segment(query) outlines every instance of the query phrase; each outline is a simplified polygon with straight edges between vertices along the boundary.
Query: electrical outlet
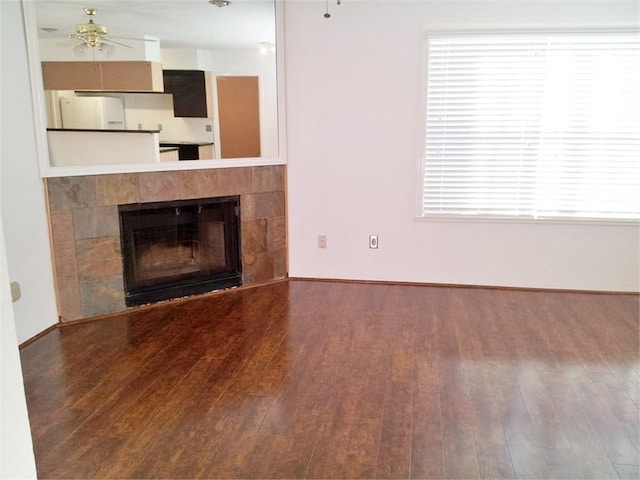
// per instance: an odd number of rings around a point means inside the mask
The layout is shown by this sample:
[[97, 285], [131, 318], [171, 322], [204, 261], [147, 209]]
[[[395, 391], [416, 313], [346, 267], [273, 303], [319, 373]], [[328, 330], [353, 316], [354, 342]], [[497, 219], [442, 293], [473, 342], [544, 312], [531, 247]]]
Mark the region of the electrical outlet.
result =
[[322, 249], [326, 249], [327, 247], [327, 239], [326, 235], [319, 235], [318, 238], [318, 247]]
[[138, 130], [142, 130], [142, 123], [138, 123]]
[[370, 235], [369, 238], [369, 248], [372, 249], [377, 249], [378, 247], [378, 236], [376, 235]]
[[205, 131], [208, 132], [212, 132], [212, 125], [208, 124], [206, 125], [205, 126]]
[[163, 130], [163, 126], [162, 124], [158, 124], [158, 130], [161, 131]]

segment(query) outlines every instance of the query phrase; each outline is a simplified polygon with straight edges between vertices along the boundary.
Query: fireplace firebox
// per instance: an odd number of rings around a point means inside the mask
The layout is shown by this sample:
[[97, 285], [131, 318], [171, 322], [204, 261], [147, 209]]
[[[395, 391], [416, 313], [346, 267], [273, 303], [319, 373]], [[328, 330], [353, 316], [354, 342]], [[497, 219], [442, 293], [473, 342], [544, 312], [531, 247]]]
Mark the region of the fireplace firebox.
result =
[[154, 203], [119, 205], [119, 210], [125, 293], [126, 306], [134, 306], [242, 285], [242, 272], [240, 256], [239, 196], [225, 197]]

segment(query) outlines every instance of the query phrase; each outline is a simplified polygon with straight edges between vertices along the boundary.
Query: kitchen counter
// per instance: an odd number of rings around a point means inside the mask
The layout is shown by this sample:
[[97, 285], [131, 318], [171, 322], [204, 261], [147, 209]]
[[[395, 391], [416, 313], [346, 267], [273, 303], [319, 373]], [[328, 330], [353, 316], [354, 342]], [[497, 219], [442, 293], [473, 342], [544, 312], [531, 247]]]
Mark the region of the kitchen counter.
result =
[[[47, 130], [50, 160], [52, 166], [75, 166], [154, 163], [161, 161], [159, 147], [159, 130], [110, 130], [88, 129], [64, 129], [54, 128]], [[173, 155], [177, 156], [177, 152], [173, 150]]]
[[214, 158], [213, 142], [197, 142], [181, 141], [175, 142], [161, 141], [159, 144], [161, 148], [165, 147], [169, 148], [173, 147], [178, 149], [178, 160], [191, 160], [210, 159]]
[[53, 131], [76, 132], [84, 132], [119, 133], [154, 134], [159, 134], [160, 130], [150, 130], [116, 129], [83, 129], [53, 128], [47, 128], [47, 131]]
[[160, 157], [160, 161], [164, 162], [171, 161], [179, 161], [179, 149], [177, 146], [173, 147], [160, 146], [159, 151]]
[[203, 146], [212, 145], [215, 143], [211, 142], [205, 142], [183, 141], [164, 141], [164, 140], [160, 142], [160, 146], [165, 146], [170, 147], [174, 146], [189, 145]]

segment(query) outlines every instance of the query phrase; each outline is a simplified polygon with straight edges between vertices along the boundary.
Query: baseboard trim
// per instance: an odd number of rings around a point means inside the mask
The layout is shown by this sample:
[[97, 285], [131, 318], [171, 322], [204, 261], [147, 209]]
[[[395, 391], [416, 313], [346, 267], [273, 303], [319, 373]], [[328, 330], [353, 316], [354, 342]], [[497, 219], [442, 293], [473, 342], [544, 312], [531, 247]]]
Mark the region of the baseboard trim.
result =
[[192, 295], [185, 297], [165, 300], [135, 307], [129, 307], [125, 310], [76, 320], [63, 321], [57, 325], [60, 329], [69, 326], [90, 322], [103, 320], [115, 317], [158, 308], [169, 305], [176, 305], [204, 298], [235, 292], [242, 291], [272, 284], [288, 281], [288, 278], [283, 278], [262, 283], [246, 285]]
[[618, 295], [629, 295], [640, 296], [640, 292], [614, 291], [589, 290], [581, 289], [566, 289], [550, 288], [526, 287], [486, 285], [441, 283], [429, 282], [396, 281], [386, 280], [369, 280], [349, 279], [327, 278], [301, 277], [289, 277], [289, 280], [296, 281], [322, 282], [339, 283], [352, 283], [382, 285], [407, 286], [435, 287], [442, 288], [476, 289], [533, 292], [560, 293], [595, 294]]
[[204, 293], [181, 298], [167, 300], [150, 304], [127, 308], [126, 310], [74, 320], [62, 321], [49, 327], [43, 331], [19, 345], [19, 350], [23, 349], [52, 331], [76, 325], [104, 320], [124, 315], [126, 315], [170, 305], [175, 305], [208, 297], [246, 290], [277, 283], [287, 282], [289, 278], [284, 278], [261, 283], [248, 285]]
[[41, 338], [54, 331], [57, 330], [61, 323], [57, 323], [49, 327], [30, 338], [18, 345], [19, 351], [27, 347]]
[[409, 286], [464, 289], [497, 290], [508, 291], [585, 294], [622, 295], [640, 296], [640, 292], [610, 291], [585, 290], [581, 289], [562, 289], [506, 286], [420, 282], [348, 279], [305, 277], [288, 277], [257, 284], [245, 285], [240, 287], [210, 292], [177, 299], [172, 299], [156, 303], [129, 308], [123, 311], [90, 317], [76, 320], [62, 321], [47, 328], [19, 345], [19, 349], [21, 350], [53, 331], [71, 326], [90, 322], [99, 321], [119, 316], [192, 301], [202, 298], [231, 293], [278, 283], [293, 281], [362, 284], [398, 286]]

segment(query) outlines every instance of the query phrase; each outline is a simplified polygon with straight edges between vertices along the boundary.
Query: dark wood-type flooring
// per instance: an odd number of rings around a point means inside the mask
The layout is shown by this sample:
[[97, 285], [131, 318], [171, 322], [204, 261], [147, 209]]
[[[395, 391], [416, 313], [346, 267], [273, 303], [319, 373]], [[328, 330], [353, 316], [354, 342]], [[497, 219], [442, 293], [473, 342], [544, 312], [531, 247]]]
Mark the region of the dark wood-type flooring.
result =
[[38, 474], [44, 478], [569, 478], [639, 478], [639, 296], [622, 295], [298, 281], [292, 280], [249, 289], [231, 291], [55, 330], [21, 350]]

